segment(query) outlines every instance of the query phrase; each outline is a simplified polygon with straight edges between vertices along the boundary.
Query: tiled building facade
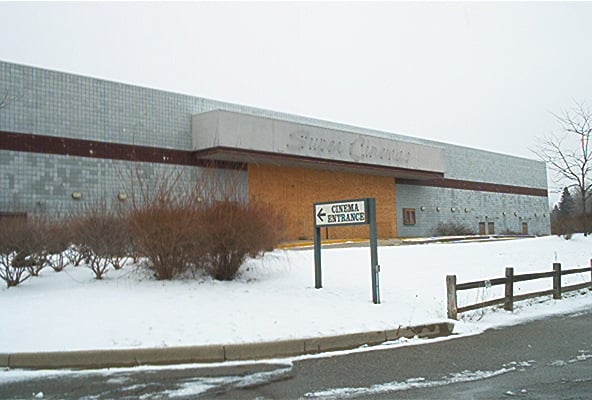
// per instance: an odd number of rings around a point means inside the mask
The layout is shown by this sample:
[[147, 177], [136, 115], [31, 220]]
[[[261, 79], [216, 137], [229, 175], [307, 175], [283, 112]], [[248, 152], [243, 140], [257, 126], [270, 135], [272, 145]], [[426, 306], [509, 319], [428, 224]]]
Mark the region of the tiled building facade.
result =
[[[121, 205], [130, 194], [130, 173], [139, 174], [147, 181], [181, 170], [183, 183], [189, 187], [205, 174], [232, 183], [235, 197], [243, 201], [256, 198], [285, 209], [290, 239], [312, 237], [312, 203], [363, 197], [377, 197], [379, 237], [411, 237], [432, 235], [439, 223], [454, 222], [485, 233], [526, 232], [533, 234], [549, 234], [549, 216], [545, 165], [541, 162], [473, 149], [205, 99], [9, 63], [0, 62], [0, 99], [7, 94], [5, 107], [0, 109], [0, 213], [55, 214], [96, 202], [108, 205]], [[355, 228], [332, 228], [324, 233], [326, 238], [364, 236], [365, 229]]]

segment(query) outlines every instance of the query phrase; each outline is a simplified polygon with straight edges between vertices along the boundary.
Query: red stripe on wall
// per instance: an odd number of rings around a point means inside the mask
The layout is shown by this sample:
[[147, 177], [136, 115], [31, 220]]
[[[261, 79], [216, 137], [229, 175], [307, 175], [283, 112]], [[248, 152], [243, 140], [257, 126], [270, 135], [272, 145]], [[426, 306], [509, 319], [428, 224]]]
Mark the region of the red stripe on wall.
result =
[[144, 162], [178, 165], [246, 170], [246, 165], [242, 163], [202, 160], [195, 157], [194, 152], [189, 151], [105, 142], [40, 135], [5, 132], [0, 131], [0, 150], [7, 150], [47, 154], [67, 155], [92, 158]]
[[443, 179], [423, 180], [397, 179], [396, 183], [409, 185], [422, 186], [457, 189], [501, 193], [514, 194], [544, 197], [548, 197], [548, 193], [547, 189], [534, 188], [508, 185], [480, 182], [460, 180], [441, 178]]

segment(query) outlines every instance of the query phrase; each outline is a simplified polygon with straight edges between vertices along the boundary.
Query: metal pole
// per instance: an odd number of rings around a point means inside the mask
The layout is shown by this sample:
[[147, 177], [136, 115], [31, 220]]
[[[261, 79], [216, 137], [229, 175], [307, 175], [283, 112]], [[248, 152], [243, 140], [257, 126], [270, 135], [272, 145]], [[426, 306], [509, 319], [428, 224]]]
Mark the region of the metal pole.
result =
[[553, 263], [553, 299], [561, 299], [562, 295], [561, 280], [562, 282], [561, 276], [562, 278], [561, 269], [561, 264], [559, 263]]
[[315, 226], [314, 231], [314, 252], [315, 274], [315, 288], [318, 289], [322, 288], [322, 280], [321, 257], [321, 246], [320, 231], [320, 227]]
[[505, 280], [506, 278], [505, 286], [504, 309], [508, 311], [513, 311], [513, 304], [514, 296], [513, 292], [514, 276], [514, 267], [506, 267], [505, 272]]
[[380, 304], [379, 277], [379, 272], [380, 268], [378, 263], [377, 246], [377, 238], [376, 215], [376, 202], [375, 198], [368, 198], [367, 201], [368, 216], [370, 221], [370, 239], [371, 261], [372, 289], [372, 298], [374, 304]]

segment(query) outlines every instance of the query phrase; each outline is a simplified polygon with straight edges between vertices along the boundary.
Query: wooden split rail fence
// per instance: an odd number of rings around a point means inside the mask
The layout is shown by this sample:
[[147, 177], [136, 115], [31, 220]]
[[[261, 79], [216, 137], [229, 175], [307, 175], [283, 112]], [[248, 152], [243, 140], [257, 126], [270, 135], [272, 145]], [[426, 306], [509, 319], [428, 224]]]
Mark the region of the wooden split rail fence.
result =
[[[547, 295], [552, 295], [554, 299], [560, 299], [562, 292], [566, 292], [578, 290], [585, 288], [592, 288], [592, 258], [589, 267], [566, 270], [561, 270], [561, 263], [553, 263], [553, 270], [549, 272], [533, 273], [514, 275], [514, 271], [513, 267], [507, 267], [505, 271], [505, 277], [488, 280], [476, 281], [459, 284], [457, 282], [456, 275], [448, 275], [446, 278], [447, 294], [447, 314], [450, 319], [458, 319], [458, 314], [464, 312], [502, 304], [505, 310], [512, 311], [514, 302]], [[499, 298], [478, 303], [461, 307], [458, 307], [457, 296], [458, 291], [473, 289], [486, 288], [497, 285], [505, 285], [505, 294], [503, 298]], [[533, 280], [544, 278], [553, 278], [553, 289], [535, 292], [518, 295], [514, 295], [514, 283]], [[561, 282], [561, 276], [586, 272], [591, 272], [591, 281], [562, 287]]]

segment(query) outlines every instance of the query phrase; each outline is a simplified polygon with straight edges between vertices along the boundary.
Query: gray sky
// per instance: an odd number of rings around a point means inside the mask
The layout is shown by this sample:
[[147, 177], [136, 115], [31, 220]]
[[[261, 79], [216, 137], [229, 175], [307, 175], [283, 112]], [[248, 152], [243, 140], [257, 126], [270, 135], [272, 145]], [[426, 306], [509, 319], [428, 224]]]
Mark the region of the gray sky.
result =
[[495, 3], [491, 2], [437, 3], [190, 3], [24, 3], [0, 2], [0, 60], [9, 61], [280, 111], [516, 155], [535, 158], [531, 150], [539, 138], [557, 129], [551, 113], [570, 108], [576, 100], [592, 105], [592, 2]]

